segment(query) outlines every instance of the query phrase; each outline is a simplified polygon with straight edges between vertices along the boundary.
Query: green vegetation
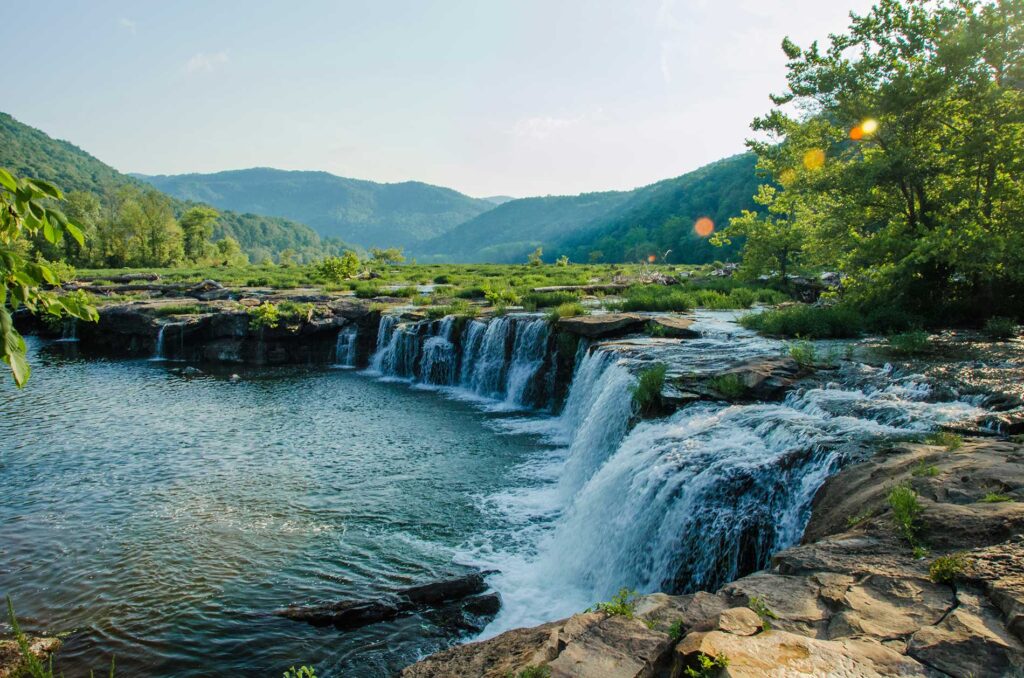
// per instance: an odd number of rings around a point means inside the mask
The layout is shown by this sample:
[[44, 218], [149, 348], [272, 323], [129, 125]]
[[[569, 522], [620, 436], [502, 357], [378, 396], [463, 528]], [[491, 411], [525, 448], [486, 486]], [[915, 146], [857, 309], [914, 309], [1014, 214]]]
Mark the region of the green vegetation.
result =
[[932, 581], [936, 583], [952, 583], [959, 575], [963, 574], [967, 566], [967, 560], [964, 554], [957, 553], [937, 558], [932, 562], [929, 568], [929, 576]]
[[[11, 598], [6, 596], [9, 623], [13, 636], [18, 646], [21, 657], [21, 665], [17, 667], [13, 675], [18, 678], [55, 678], [51, 656], [45, 666], [32, 652], [28, 639], [23, 633], [17, 620]], [[115, 678], [115, 658], [112, 656], [108, 677]], [[94, 675], [90, 671], [90, 676]]]
[[988, 337], [994, 340], [1007, 340], [1015, 337], [1017, 332], [1016, 323], [1012, 318], [1002, 317], [990, 317], [985, 324], [983, 330]]
[[714, 377], [708, 380], [708, 386], [714, 391], [724, 397], [729, 399], [742, 398], [747, 392], [748, 388], [741, 375], [734, 373], [729, 373]]
[[929, 335], [926, 331], [916, 330], [892, 335], [887, 338], [888, 349], [894, 353], [905, 355], [919, 355], [928, 352], [930, 348]]
[[152, 310], [152, 314], [157, 317], [198, 314], [210, 312], [210, 307], [197, 304], [172, 304], [158, 307]]
[[327, 257], [317, 262], [314, 266], [314, 271], [320, 276], [328, 282], [340, 282], [352, 278], [359, 272], [360, 264], [358, 256], [353, 251], [346, 251], [341, 256]]
[[854, 516], [847, 517], [847, 528], [854, 528], [874, 516], [874, 511], [871, 509], [867, 509]]
[[994, 492], [988, 492], [980, 501], [984, 503], [999, 503], [1012, 502], [1014, 501], [1011, 496]]
[[767, 631], [772, 629], [771, 619], [777, 619], [778, 617], [768, 606], [764, 599], [760, 597], [754, 596], [749, 599], [748, 607], [758, 615], [762, 622], [762, 630]]
[[908, 483], [901, 483], [892, 489], [887, 498], [888, 503], [893, 513], [893, 521], [901, 536], [915, 549], [922, 545], [918, 542], [917, 534], [919, 527], [918, 521], [923, 510], [918, 500], [918, 495]]
[[551, 670], [548, 666], [540, 665], [532, 665], [526, 667], [516, 674], [509, 673], [510, 678], [550, 678], [551, 674]]
[[678, 312], [690, 310], [693, 306], [693, 299], [687, 292], [676, 287], [668, 287], [653, 285], [633, 286], [624, 291], [624, 301], [614, 306], [618, 309], [625, 311], [671, 311]]
[[813, 367], [818, 363], [816, 347], [811, 343], [807, 341], [801, 341], [789, 345], [789, 355], [802, 367]]
[[684, 636], [685, 628], [683, 621], [680, 619], [674, 621], [669, 627], [668, 634], [673, 642], [678, 642]]
[[636, 383], [632, 388], [632, 396], [635, 410], [642, 416], [647, 416], [656, 412], [661, 404], [661, 394], [664, 384], [667, 371], [666, 365], [659, 363], [647, 368], [640, 373]]
[[578, 302], [581, 295], [576, 292], [531, 292], [524, 295], [521, 302], [526, 310], [535, 310], [538, 308], [552, 307], [567, 303]]
[[317, 678], [315, 672], [315, 667], [311, 666], [304, 666], [297, 667], [292, 666], [283, 674], [283, 678]]
[[602, 612], [614, 616], [623, 616], [632, 620], [635, 611], [637, 600], [637, 593], [624, 587], [622, 587], [617, 594], [612, 597], [611, 601], [598, 603], [590, 610]]
[[250, 327], [254, 329], [269, 328], [277, 328], [281, 319], [281, 315], [278, 306], [271, 302], [264, 302], [257, 306], [248, 308], [247, 311], [250, 316]]
[[559, 319], [587, 315], [588, 311], [580, 302], [568, 302], [559, 305], [548, 313], [547, 318], [550, 323], [555, 324]]
[[728, 667], [729, 663], [728, 657], [721, 653], [714, 657], [703, 653], [698, 653], [696, 660], [698, 665], [685, 667], [682, 675], [688, 678], [714, 678], [719, 675], [720, 671]]
[[939, 468], [933, 465], [928, 465], [924, 459], [921, 459], [918, 464], [912, 471], [911, 475], [915, 477], [934, 477], [940, 474]]
[[768, 335], [812, 339], [851, 338], [858, 336], [864, 329], [861, 317], [856, 311], [840, 305], [823, 307], [798, 305], [784, 308], [768, 310], [743, 316], [739, 320], [743, 326]]
[[955, 451], [961, 448], [963, 444], [963, 437], [955, 433], [944, 431], [937, 431], [925, 437], [923, 442], [930, 445], [940, 446], [944, 447], [949, 451]]
[[25, 251], [25, 241], [40, 239], [52, 248], [60, 247], [67, 240], [73, 241], [78, 248], [84, 246], [85, 240], [81, 228], [54, 206], [65, 198], [56, 186], [41, 180], [17, 178], [0, 167], [0, 357], [8, 366], [19, 389], [28, 381], [31, 371], [27, 361], [25, 341], [14, 327], [13, 313], [22, 307], [35, 314], [46, 314], [56, 318], [68, 316], [92, 322], [98, 318], [97, 312], [82, 295], [59, 295], [45, 287], [59, 283], [59, 275], [45, 259], [32, 260]]
[[[1024, 154], [1020, 153], [1022, 92], [1017, 83], [1024, 40], [1024, 4], [1007, 2], [938, 0], [929, 3], [892, 0], [879, 3], [863, 15], [852, 15], [849, 29], [804, 49], [785, 39], [788, 90], [772, 98], [775, 108], [752, 124], [760, 138], [747, 143], [757, 156], [759, 170], [770, 178], [756, 193], [760, 211], [747, 210], [716, 238], [722, 245], [745, 238], [741, 276], [751, 278], [765, 274], [783, 279], [789, 270], [829, 270], [843, 273], [842, 305], [856, 312], [924, 319], [922, 326], [953, 323], [979, 324], [990, 316], [1014, 317], [1024, 305], [1024, 230], [1019, 227], [1024, 198]], [[836, 326], [786, 332], [783, 321], [761, 320], [775, 335], [848, 336], [860, 329], [852, 317]], [[865, 325], [875, 331], [883, 329], [866, 317]]]

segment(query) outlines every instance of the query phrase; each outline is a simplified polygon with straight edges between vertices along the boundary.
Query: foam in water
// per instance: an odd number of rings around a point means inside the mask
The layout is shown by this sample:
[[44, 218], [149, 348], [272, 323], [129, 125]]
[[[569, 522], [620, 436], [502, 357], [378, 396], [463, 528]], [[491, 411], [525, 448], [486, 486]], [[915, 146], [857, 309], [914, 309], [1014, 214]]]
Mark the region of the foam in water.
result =
[[355, 325], [350, 325], [339, 330], [337, 337], [335, 349], [335, 366], [350, 369], [356, 367], [358, 329]]

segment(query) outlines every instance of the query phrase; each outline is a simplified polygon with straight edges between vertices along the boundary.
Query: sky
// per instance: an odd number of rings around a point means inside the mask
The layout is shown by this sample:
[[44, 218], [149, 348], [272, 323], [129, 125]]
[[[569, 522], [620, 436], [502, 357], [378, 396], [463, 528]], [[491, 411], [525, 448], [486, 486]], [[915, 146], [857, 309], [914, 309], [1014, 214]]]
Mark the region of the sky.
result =
[[769, 93], [783, 91], [786, 77], [780, 42], [787, 34], [802, 46], [847, 27], [849, 11], [866, 12], [872, 0], [384, 0], [198, 1], [33, 0], [4, 7], [0, 30], [4, 67], [0, 69], [0, 110], [55, 137], [68, 140], [125, 173], [168, 174], [259, 167], [323, 171], [382, 182], [414, 180], [450, 187], [473, 196], [509, 195], [519, 197], [631, 188], [678, 175], [743, 150], [752, 118], [770, 110]]

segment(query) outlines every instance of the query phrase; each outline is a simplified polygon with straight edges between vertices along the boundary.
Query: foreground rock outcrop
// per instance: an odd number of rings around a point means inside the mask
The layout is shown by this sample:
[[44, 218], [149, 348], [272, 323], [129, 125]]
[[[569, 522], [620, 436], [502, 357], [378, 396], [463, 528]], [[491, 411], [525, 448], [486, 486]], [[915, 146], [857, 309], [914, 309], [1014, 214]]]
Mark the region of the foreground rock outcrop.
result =
[[[911, 443], [892, 446], [834, 476], [818, 492], [803, 543], [774, 556], [771, 568], [742, 578], [717, 591], [678, 595], [654, 594], [638, 598], [631, 617], [594, 611], [535, 628], [513, 630], [489, 640], [448, 649], [409, 667], [401, 674], [406, 678], [483, 677], [504, 678], [531, 667], [547, 666], [551, 676], [631, 677], [680, 676], [704, 663], [712, 665], [706, 675], [741, 676], [971, 676], [977, 678], [1024, 675], [1024, 444], [990, 439], [974, 439], [944, 447]], [[917, 553], [895, 526], [888, 495], [897, 486], [911, 488], [919, 510], [912, 524]]]
[[[25, 659], [17, 640], [13, 638], [0, 639], [0, 678], [14, 678], [23, 674], [26, 667]], [[58, 638], [41, 636], [27, 636], [26, 640], [30, 651], [36, 658], [45, 664], [50, 656], [60, 647], [61, 642]]]

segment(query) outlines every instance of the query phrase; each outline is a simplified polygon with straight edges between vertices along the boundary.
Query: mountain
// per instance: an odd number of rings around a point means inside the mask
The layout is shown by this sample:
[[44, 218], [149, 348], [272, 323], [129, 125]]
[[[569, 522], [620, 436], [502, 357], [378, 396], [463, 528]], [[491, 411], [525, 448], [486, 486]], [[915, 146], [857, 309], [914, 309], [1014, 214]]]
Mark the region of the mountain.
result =
[[496, 205], [500, 205], [516, 199], [512, 196], [498, 195], [496, 196], [488, 196], [481, 199]]
[[[84, 191], [105, 197], [125, 185], [147, 186], [137, 178], [121, 173], [73, 144], [52, 138], [41, 131], [20, 122], [8, 114], [0, 112], [0, 165], [20, 176], [36, 177], [53, 182], [66, 192]], [[229, 235], [235, 238], [254, 262], [285, 249], [293, 249], [307, 260], [339, 252], [347, 246], [339, 240], [323, 240], [311, 227], [283, 218], [222, 210], [213, 236], [215, 240]], [[188, 201], [173, 200], [175, 212], [180, 215], [192, 204]]]
[[612, 262], [635, 261], [671, 250], [668, 260], [673, 263], [703, 263], [734, 256], [737, 247], [717, 248], [694, 233], [693, 226], [698, 218], [707, 217], [720, 227], [745, 209], [756, 209], [752, 199], [758, 185], [753, 154], [742, 154], [721, 160], [684, 175], [630, 191], [581, 194], [577, 196], [553, 196], [511, 200], [460, 225], [443, 235], [420, 244], [414, 252], [421, 261], [519, 263], [538, 246], [544, 248], [545, 260], [551, 261], [563, 254], [577, 262], [597, 261]]
[[308, 224], [324, 236], [336, 236], [366, 247], [407, 247], [439, 235], [496, 206], [488, 200], [472, 198], [450, 189], [417, 182], [385, 184], [336, 176], [325, 172], [305, 171], [288, 171], [266, 168], [255, 168], [206, 174], [169, 175], [139, 177], [160, 190], [180, 199], [199, 201], [221, 208], [289, 218]]

